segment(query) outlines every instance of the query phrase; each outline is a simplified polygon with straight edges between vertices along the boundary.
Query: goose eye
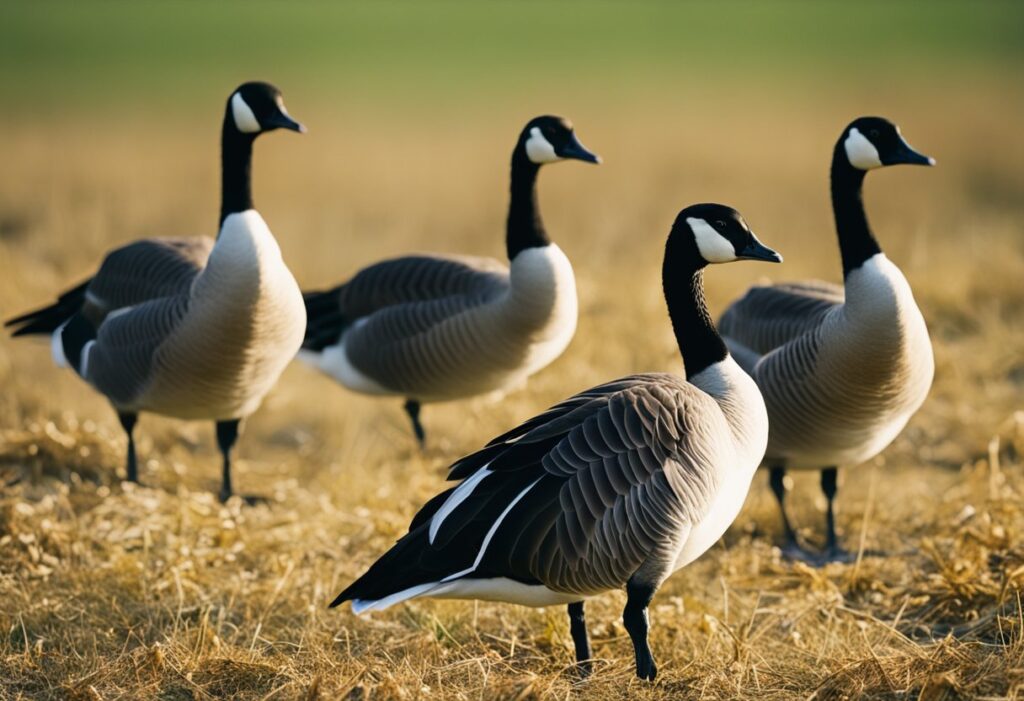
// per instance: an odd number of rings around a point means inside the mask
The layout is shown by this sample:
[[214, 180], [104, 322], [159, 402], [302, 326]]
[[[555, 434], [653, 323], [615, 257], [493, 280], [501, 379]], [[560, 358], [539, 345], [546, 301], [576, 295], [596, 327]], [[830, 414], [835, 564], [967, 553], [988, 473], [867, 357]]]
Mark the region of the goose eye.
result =
[[715, 223], [717, 228], [721, 229], [725, 229], [726, 227], [726, 222], [723, 220], [717, 220]]
[[879, 130], [877, 129], [872, 129], [869, 131], [869, 135], [873, 138], [878, 138], [880, 134]]

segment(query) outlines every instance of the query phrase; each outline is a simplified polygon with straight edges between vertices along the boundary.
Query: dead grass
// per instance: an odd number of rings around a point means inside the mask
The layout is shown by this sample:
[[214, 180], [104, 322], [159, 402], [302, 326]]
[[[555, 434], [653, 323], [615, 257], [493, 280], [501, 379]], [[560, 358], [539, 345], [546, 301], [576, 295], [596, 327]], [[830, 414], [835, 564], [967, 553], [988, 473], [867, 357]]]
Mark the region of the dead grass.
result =
[[[52, 368], [44, 344], [0, 342], [0, 698], [344, 699], [1014, 698], [1024, 686], [1024, 610], [1019, 599], [1024, 569], [1024, 405], [1023, 175], [1020, 94], [981, 83], [961, 88], [962, 109], [949, 110], [943, 87], [903, 94], [833, 96], [812, 107], [809, 95], [750, 106], [750, 94], [650, 105], [520, 105], [513, 114], [485, 110], [450, 116], [370, 115], [289, 98], [290, 110], [313, 127], [310, 136], [274, 135], [258, 147], [256, 197], [298, 277], [308, 287], [335, 281], [368, 261], [411, 249], [500, 254], [508, 146], [519, 123], [534, 112], [556, 110], [572, 116], [584, 142], [606, 157], [606, 166], [560, 165], [542, 175], [542, 204], [549, 228], [576, 265], [582, 308], [578, 337], [556, 365], [499, 406], [472, 402], [427, 408], [430, 450], [416, 454], [397, 402], [377, 402], [349, 394], [301, 367], [291, 368], [248, 426], [240, 444], [239, 487], [274, 496], [271, 506], [218, 505], [212, 495], [218, 474], [210, 427], [145, 417], [139, 432], [145, 488], [119, 483], [125, 444], [110, 410], [74, 377]], [[825, 184], [826, 160], [837, 131], [848, 118], [867, 110], [894, 116], [914, 144], [940, 160], [934, 171], [898, 169], [869, 177], [868, 205], [883, 246], [908, 275], [931, 326], [937, 361], [937, 380], [928, 404], [883, 456], [846, 474], [839, 519], [849, 543], [890, 554], [819, 571], [779, 560], [776, 509], [761, 479], [724, 543], [669, 580], [654, 602], [652, 645], [662, 672], [653, 686], [634, 680], [630, 645], [619, 618], [624, 597], [614, 592], [587, 607], [599, 663], [591, 681], [576, 682], [564, 612], [479, 603], [418, 601], [363, 619], [325, 604], [398, 536], [419, 504], [441, 487], [445, 465], [490, 436], [579, 388], [629, 371], [679, 368], [659, 291], [661, 243], [676, 210], [693, 201], [714, 199], [738, 206], [766, 242], [787, 255], [784, 267], [737, 265], [711, 271], [708, 296], [717, 310], [758, 276], [839, 278]], [[10, 123], [0, 186], [0, 312], [6, 318], [87, 274], [104, 249], [143, 233], [211, 232], [216, 213], [215, 120], [145, 122], [111, 131], [83, 119]], [[813, 476], [797, 476], [794, 503], [800, 522], [817, 534], [823, 520]]]

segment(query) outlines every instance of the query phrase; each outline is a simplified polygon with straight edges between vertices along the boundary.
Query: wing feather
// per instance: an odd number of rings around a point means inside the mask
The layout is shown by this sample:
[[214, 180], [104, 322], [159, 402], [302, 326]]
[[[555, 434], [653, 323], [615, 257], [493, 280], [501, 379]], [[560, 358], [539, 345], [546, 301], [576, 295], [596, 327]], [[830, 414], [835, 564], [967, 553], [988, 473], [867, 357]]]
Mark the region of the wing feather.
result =
[[844, 291], [841, 286], [819, 281], [803, 282], [751, 287], [743, 297], [734, 303], [724, 312], [719, 323], [719, 331], [725, 338], [745, 368], [752, 358], [743, 358], [745, 353], [760, 356], [802, 335], [818, 328], [826, 315], [844, 302]]
[[[717, 472], [709, 467], [716, 456], [715, 447], [698, 445], [707, 439], [707, 431], [695, 431], [696, 414], [714, 411], [718, 406], [699, 390], [671, 375], [638, 375], [586, 391], [544, 412], [547, 422], [532, 420], [505, 434], [503, 443], [495, 443], [455, 464], [449, 476], [462, 479], [485, 467], [489, 472], [455, 508], [447, 512], [431, 545], [423, 536], [441, 505], [433, 499], [413, 521], [415, 527], [361, 579], [338, 598], [383, 598], [398, 585], [387, 580], [398, 578], [403, 587], [416, 586], [438, 576], [439, 563], [445, 563], [448, 575], [470, 568], [465, 578], [505, 577], [529, 584], [541, 583], [556, 591], [586, 594], [621, 586], [646, 562], [671, 562], [691, 524], [702, 518], [718, 485]], [[482, 537], [511, 503], [515, 503], [483, 552], [479, 551]], [[681, 416], [691, 417], [690, 426], [677, 419]]]
[[158, 362], [159, 350], [186, 314], [189, 306], [189, 296], [180, 295], [152, 300], [135, 305], [106, 318], [99, 328], [94, 345], [90, 352], [86, 380], [114, 402], [116, 406], [129, 407], [144, 392], [153, 376], [154, 363]]
[[382, 261], [361, 270], [347, 282], [327, 291], [304, 293], [307, 311], [307, 330], [304, 348], [318, 350], [338, 342], [343, 332], [358, 320], [373, 318], [383, 312], [388, 312], [369, 332], [369, 343], [401, 339], [404, 335], [417, 333], [508, 287], [508, 269], [499, 262], [490, 258], [460, 256], [412, 255]]
[[135, 241], [109, 253], [88, 286], [84, 313], [98, 327], [109, 313], [155, 299], [179, 295], [187, 295], [196, 276], [204, 269], [214, 244], [213, 240], [207, 237], [190, 238], [154, 238]]

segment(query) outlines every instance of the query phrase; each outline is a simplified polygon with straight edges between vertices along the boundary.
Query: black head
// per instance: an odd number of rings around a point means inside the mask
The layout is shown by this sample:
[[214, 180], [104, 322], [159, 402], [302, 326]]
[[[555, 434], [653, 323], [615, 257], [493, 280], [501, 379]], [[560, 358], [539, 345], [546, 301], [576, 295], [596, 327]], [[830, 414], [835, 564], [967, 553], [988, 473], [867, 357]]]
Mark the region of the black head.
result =
[[301, 133], [306, 131], [305, 127], [290, 117], [286, 111], [280, 91], [271, 84], [263, 82], [249, 82], [241, 85], [229, 97], [227, 108], [228, 116], [226, 121], [241, 133], [254, 135], [280, 128], [287, 129]]
[[864, 171], [879, 167], [899, 164], [934, 165], [935, 160], [916, 151], [903, 139], [898, 126], [881, 117], [862, 117], [855, 120], [845, 129], [840, 142], [851, 166]]
[[584, 147], [576, 137], [571, 123], [566, 119], [555, 116], [540, 116], [531, 120], [522, 131], [517, 148], [532, 162], [539, 165], [567, 159], [574, 159], [597, 164], [601, 163], [601, 158]]
[[757, 260], [771, 262], [783, 262], [780, 255], [760, 242], [737, 211], [727, 206], [710, 203], [691, 205], [682, 210], [677, 217], [672, 230], [672, 236], [686, 235], [692, 239], [697, 256], [705, 263], [724, 263], [739, 260]]

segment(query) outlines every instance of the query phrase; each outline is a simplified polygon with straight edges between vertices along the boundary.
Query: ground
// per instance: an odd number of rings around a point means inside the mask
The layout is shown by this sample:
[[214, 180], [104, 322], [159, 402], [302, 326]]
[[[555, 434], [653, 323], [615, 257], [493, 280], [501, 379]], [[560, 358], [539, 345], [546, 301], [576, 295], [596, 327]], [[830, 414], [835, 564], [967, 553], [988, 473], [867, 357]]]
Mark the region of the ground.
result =
[[[271, 134], [257, 143], [254, 197], [304, 288], [334, 284], [375, 259], [418, 250], [501, 256], [509, 152], [521, 124], [538, 112], [570, 116], [583, 143], [606, 159], [600, 167], [571, 163], [544, 168], [539, 185], [544, 221], [575, 266], [581, 307], [578, 335], [562, 357], [501, 403], [470, 401], [426, 407], [427, 451], [417, 450], [398, 400], [360, 398], [297, 363], [244, 426], [235, 486], [272, 497], [269, 505], [218, 504], [219, 466], [211, 426], [144, 416], [137, 431], [143, 487], [122, 483], [125, 439], [110, 408], [68, 371], [53, 368], [45, 342], [0, 341], [0, 698], [329, 699], [1014, 698], [1024, 689], [1024, 509], [1024, 276], [1024, 93], [1009, 76], [1020, 55], [992, 57], [994, 43], [974, 41], [973, 18], [954, 16], [965, 38], [949, 59], [920, 49], [907, 70], [885, 72], [895, 48], [833, 75], [837, 62], [808, 69], [803, 59], [774, 59], [755, 81], [738, 66], [707, 79], [697, 70], [634, 76], [665, 58], [663, 48], [637, 49], [635, 63], [607, 67], [616, 77], [606, 84], [593, 75], [566, 91], [540, 58], [500, 75], [506, 95], [461, 65], [455, 45], [437, 61], [460, 77], [453, 86], [423, 71], [412, 97], [391, 92], [405, 63], [376, 65], [379, 86], [352, 68], [304, 74], [297, 59], [265, 74], [281, 86], [291, 113], [310, 127], [309, 135]], [[849, 547], [884, 554], [818, 570], [781, 559], [779, 518], [764, 474], [757, 474], [744, 510], [720, 544], [666, 582], [653, 602], [651, 646], [660, 668], [654, 685], [634, 679], [631, 645], [621, 623], [622, 593], [595, 598], [586, 608], [598, 664], [591, 680], [575, 676], [564, 608], [530, 609], [490, 603], [413, 601], [363, 618], [325, 605], [403, 533], [416, 508], [443, 487], [447, 465], [498, 433], [577, 390], [632, 371], [682, 371], [659, 288], [663, 240], [678, 209], [697, 201], [720, 201], [738, 208], [763, 241], [787, 257], [782, 266], [741, 263], [708, 271], [708, 300], [715, 314], [757, 279], [841, 278], [825, 177], [832, 146], [846, 122], [866, 112], [892, 117], [912, 145], [939, 160], [936, 169], [899, 167], [868, 175], [867, 210], [884, 250], [906, 273], [930, 327], [937, 375], [927, 403], [878, 459], [842, 470], [839, 524]], [[2, 80], [7, 92], [24, 98], [0, 118], [5, 144], [0, 187], [0, 316], [38, 306], [89, 274], [108, 248], [141, 235], [214, 233], [217, 213], [217, 139], [224, 97], [249, 71], [194, 72], [220, 36], [211, 29], [169, 91], [154, 88], [146, 63], [104, 62], [98, 75], [112, 76], [103, 100], [86, 100], [91, 53], [72, 44], [63, 83], [51, 57], [23, 43], [39, 65]], [[807, 540], [821, 538], [824, 505], [814, 474], [795, 474], [791, 505]], [[130, 41], [110, 44], [129, 57], [146, 52], [148, 24]], [[975, 61], [954, 53], [966, 45], [988, 46]], [[63, 17], [65, 33], [98, 19]], [[715, 43], [701, 31], [692, 60]]]

